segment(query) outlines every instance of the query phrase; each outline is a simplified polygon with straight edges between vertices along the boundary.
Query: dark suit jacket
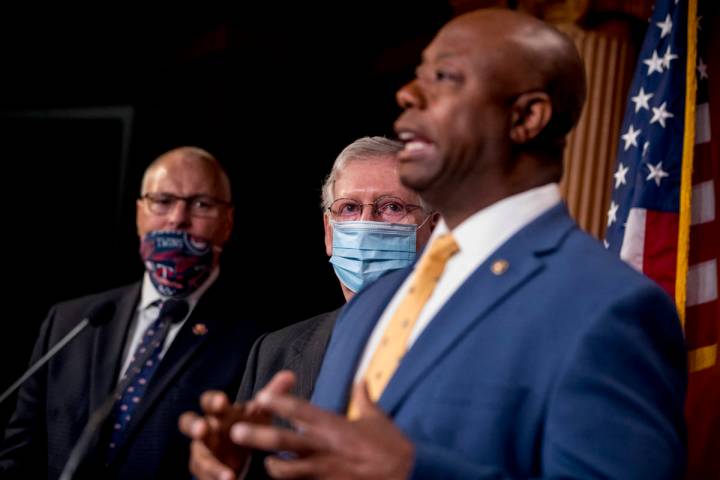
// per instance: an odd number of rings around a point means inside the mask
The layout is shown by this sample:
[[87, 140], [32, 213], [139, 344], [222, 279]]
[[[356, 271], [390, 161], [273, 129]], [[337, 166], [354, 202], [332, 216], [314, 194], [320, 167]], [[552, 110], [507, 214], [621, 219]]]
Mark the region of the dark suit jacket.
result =
[[[140, 294], [140, 283], [131, 285], [57, 304], [51, 310], [42, 327], [32, 358], [33, 363], [79, 322], [92, 306], [108, 300], [116, 305], [116, 311], [110, 323], [83, 332], [24, 385], [19, 393], [17, 408], [9, 424], [0, 454], [1, 478], [57, 478], [89, 417], [113, 391], [119, 374], [123, 349]], [[149, 385], [144, 398], [134, 415], [125, 437], [110, 465], [91, 475], [97, 478], [124, 478], [133, 480], [188, 477], [189, 440], [178, 431], [177, 422], [181, 413], [188, 410], [199, 411], [198, 398], [207, 389], [219, 389], [233, 396], [237, 390], [251, 345], [261, 332], [254, 323], [236, 318], [219, 279], [202, 297], [165, 354]], [[97, 452], [88, 463], [93, 464], [107, 453], [105, 445], [98, 439]], [[206, 325], [207, 333], [203, 335], [193, 333], [193, 326], [199, 323]]]
[[[243, 402], [252, 398], [257, 391], [265, 386], [279, 370], [291, 370], [296, 374], [297, 382], [292, 394], [305, 399], [310, 398], [336, 319], [342, 308], [324, 313], [274, 332], [263, 335], [255, 343], [249, 355], [246, 370], [237, 397], [237, 402]], [[264, 453], [257, 452], [253, 456], [249, 470], [245, 478], [251, 480], [268, 478], [263, 465]], [[286, 422], [276, 421], [278, 425], [287, 426]]]
[[[486, 478], [681, 479], [685, 455], [683, 408], [686, 368], [683, 336], [673, 302], [658, 286], [608, 253], [599, 243], [579, 230], [561, 205], [540, 216], [508, 240], [474, 271], [438, 312], [405, 355], [377, 402], [416, 446], [413, 478], [474, 479]], [[351, 384], [369, 335], [394, 294], [411, 270], [407, 269], [384, 276], [361, 292], [349, 303], [337, 321], [313, 393], [314, 404], [341, 413], [346, 411]], [[491, 266], [500, 259], [507, 261], [508, 269], [500, 272]]]
[[267, 384], [279, 370], [291, 370], [296, 374], [297, 382], [293, 394], [305, 399], [310, 398], [335, 321], [341, 309], [324, 313], [274, 332], [263, 335], [255, 342], [249, 355], [246, 370], [237, 397], [238, 403], [251, 399], [256, 392]]

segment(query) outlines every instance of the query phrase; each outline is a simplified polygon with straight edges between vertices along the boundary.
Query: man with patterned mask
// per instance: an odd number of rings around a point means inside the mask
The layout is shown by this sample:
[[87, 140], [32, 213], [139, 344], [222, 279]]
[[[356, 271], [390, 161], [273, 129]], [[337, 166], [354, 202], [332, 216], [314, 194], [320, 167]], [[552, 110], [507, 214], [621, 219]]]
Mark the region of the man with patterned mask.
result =
[[[187, 478], [188, 441], [176, 428], [177, 417], [185, 410], [197, 408], [197, 397], [210, 387], [234, 395], [239, 385], [250, 347], [261, 331], [256, 324], [233, 314], [232, 291], [220, 274], [220, 252], [232, 233], [233, 211], [230, 182], [219, 162], [207, 151], [194, 147], [179, 147], [159, 156], [145, 171], [136, 210], [136, 221], [145, 273], [141, 282], [54, 305], [43, 325], [32, 358], [36, 361], [96, 305], [111, 304], [113, 313], [105, 323], [80, 335], [51, 361], [45, 374], [36, 374], [23, 387], [0, 454], [0, 472], [10, 478], [58, 478], [90, 417], [105, 403], [114, 403], [77, 474], [97, 478]], [[169, 313], [166, 306], [180, 302], [184, 306]], [[117, 399], [108, 401], [114, 391]]]

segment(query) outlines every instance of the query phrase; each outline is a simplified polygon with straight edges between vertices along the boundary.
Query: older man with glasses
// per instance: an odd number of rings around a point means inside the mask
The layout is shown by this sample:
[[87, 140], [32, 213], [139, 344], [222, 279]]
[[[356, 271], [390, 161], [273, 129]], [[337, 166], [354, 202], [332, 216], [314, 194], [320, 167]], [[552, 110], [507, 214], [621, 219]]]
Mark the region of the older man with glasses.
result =
[[[417, 252], [425, 246], [439, 217], [417, 194], [400, 183], [396, 155], [404, 147], [401, 143], [381, 137], [363, 137], [348, 145], [337, 158], [322, 188], [326, 252], [329, 256], [346, 300], [384, 274], [404, 268], [413, 262]], [[310, 397], [336, 319], [341, 308], [263, 336], [256, 343], [250, 355], [236, 404], [231, 405], [226, 395], [219, 392], [206, 392], [200, 402], [207, 416], [203, 418], [188, 412], [180, 420], [180, 429], [193, 439], [192, 447], [191, 470], [199, 479], [222, 478], [224, 474], [231, 478], [246, 467], [247, 453], [231, 444], [228, 437], [228, 428], [234, 420], [256, 415], [251, 404], [245, 403], [279, 371], [284, 369], [296, 372], [297, 380], [293, 392], [304, 399]], [[261, 461], [254, 461], [248, 478], [265, 477]]]
[[380, 137], [366, 137], [353, 142], [341, 152], [323, 186], [322, 193], [326, 251], [338, 277], [346, 300], [384, 273], [406, 267], [414, 261], [417, 250], [425, 245], [438, 218], [415, 192], [402, 185], [399, 180], [396, 155], [402, 147], [401, 143]]
[[160, 156], [147, 168], [142, 181], [141, 194], [136, 203], [136, 221], [145, 273], [141, 282], [54, 305], [42, 327], [32, 358], [37, 360], [96, 306], [109, 304], [109, 318], [91, 331], [85, 331], [52, 359], [45, 372], [34, 375], [20, 391], [17, 408], [9, 424], [0, 455], [0, 478], [58, 478], [93, 413], [97, 427], [89, 429], [94, 438], [77, 458], [81, 466], [74, 478], [117, 478], [121, 479], [188, 478], [189, 441], [176, 430], [177, 417], [186, 410], [196, 408], [199, 395], [210, 388], [236, 394], [250, 347], [261, 332], [254, 323], [235, 318], [228, 283], [220, 280], [219, 256], [233, 229], [233, 210], [230, 183], [218, 161], [209, 153], [196, 147], [179, 147]]

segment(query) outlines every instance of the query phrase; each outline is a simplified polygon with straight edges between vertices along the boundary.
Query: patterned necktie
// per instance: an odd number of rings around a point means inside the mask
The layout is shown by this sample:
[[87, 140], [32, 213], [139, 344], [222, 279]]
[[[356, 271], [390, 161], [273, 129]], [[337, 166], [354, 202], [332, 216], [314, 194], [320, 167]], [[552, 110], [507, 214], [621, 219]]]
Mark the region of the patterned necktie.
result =
[[[419, 263], [407, 293], [398, 306], [386, 328], [376, 349], [372, 356], [364, 376], [371, 399], [377, 401], [407, 350], [408, 340], [419, 315], [433, 291], [442, 274], [448, 259], [460, 249], [451, 234], [447, 233], [435, 239]], [[348, 410], [348, 417], [352, 420], [357, 418], [359, 413], [355, 404], [351, 401]]]
[[[172, 321], [172, 316], [167, 313], [172, 302], [163, 302], [159, 309], [159, 313], [156, 319], [146, 330], [132, 357], [131, 361], [120, 382], [127, 382], [126, 388], [120, 393], [114, 405], [111, 417], [112, 427], [108, 453], [111, 454], [120, 443], [124, 435], [126, 429], [132, 418], [133, 413], [142, 400], [149, 382], [159, 363], [160, 357], [167, 334]], [[148, 309], [153, 308], [152, 304]]]

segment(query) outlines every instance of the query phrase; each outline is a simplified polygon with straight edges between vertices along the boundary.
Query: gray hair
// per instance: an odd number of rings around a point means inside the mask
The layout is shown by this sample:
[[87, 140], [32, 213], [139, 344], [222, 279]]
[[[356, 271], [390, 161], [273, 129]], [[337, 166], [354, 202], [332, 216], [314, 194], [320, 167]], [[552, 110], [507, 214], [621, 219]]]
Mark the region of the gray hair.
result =
[[[351, 161], [358, 161], [373, 158], [390, 156], [394, 157], [404, 146], [401, 142], [378, 136], [369, 137], [365, 136], [356, 140], [343, 149], [336, 159], [330, 172], [323, 182], [321, 195], [323, 211], [326, 211], [334, 201], [334, 185], [338, 175], [347, 165]], [[428, 212], [431, 210], [425, 202], [420, 198], [419, 202], [424, 211]]]

